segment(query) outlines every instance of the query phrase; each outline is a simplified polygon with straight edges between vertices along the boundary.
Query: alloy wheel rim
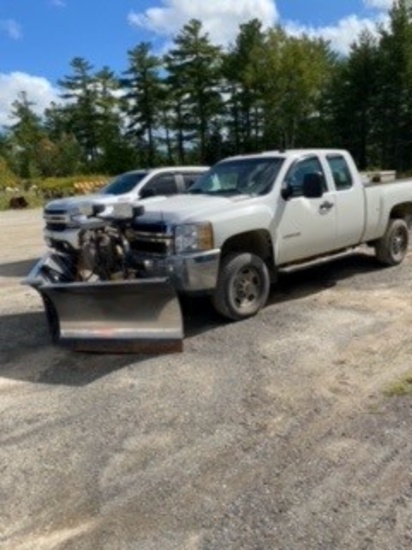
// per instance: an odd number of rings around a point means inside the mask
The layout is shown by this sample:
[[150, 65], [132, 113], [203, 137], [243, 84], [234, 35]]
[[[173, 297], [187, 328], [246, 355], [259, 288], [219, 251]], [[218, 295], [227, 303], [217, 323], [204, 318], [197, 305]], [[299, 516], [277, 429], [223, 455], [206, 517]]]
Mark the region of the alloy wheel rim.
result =
[[239, 271], [234, 280], [233, 285], [233, 295], [234, 301], [237, 307], [243, 309], [251, 306], [258, 300], [261, 294], [262, 282], [259, 272], [253, 267], [249, 266]]
[[394, 235], [392, 242], [392, 250], [394, 254], [394, 255], [398, 256], [401, 254], [403, 254], [406, 248], [406, 243], [407, 241], [406, 236], [403, 230], [399, 229]]

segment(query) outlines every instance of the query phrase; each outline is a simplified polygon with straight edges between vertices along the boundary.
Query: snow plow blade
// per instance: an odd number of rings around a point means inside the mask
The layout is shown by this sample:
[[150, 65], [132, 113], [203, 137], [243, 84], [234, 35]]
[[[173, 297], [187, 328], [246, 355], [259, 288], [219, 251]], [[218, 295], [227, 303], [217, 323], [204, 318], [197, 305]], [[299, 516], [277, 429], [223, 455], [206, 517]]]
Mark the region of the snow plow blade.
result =
[[[38, 291], [42, 297], [50, 331], [53, 341], [68, 346], [77, 351], [112, 353], [134, 353], [157, 354], [183, 351], [183, 323], [179, 301], [175, 291], [166, 278], [156, 278], [125, 281], [103, 282], [50, 282], [45, 279], [45, 261], [42, 265], [24, 281]], [[55, 262], [57, 258], [48, 258], [48, 264]]]

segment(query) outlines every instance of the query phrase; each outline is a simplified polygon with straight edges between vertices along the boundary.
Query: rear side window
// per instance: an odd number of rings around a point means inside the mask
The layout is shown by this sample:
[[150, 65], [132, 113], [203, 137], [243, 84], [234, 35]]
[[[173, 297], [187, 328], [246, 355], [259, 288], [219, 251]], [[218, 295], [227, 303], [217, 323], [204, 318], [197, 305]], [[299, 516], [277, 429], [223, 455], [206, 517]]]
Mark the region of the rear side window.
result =
[[320, 162], [317, 157], [309, 157], [302, 160], [297, 161], [290, 169], [287, 175], [286, 180], [287, 184], [293, 189], [293, 196], [296, 197], [301, 196], [303, 192], [303, 182], [306, 175], [316, 173], [321, 174], [323, 181], [323, 187], [326, 192], [327, 188], [323, 170]]
[[175, 178], [173, 174], [163, 174], [156, 177], [145, 186], [141, 193], [141, 197], [146, 197], [158, 195], [172, 195], [178, 192], [177, 186]]
[[185, 190], [189, 189], [190, 186], [193, 185], [202, 174], [203, 173], [182, 173], [181, 175], [183, 179], [184, 183], [184, 188]]
[[331, 170], [335, 185], [337, 190], [342, 190], [351, 188], [353, 184], [352, 176], [348, 166], [346, 160], [343, 156], [339, 155], [330, 155], [326, 157]]

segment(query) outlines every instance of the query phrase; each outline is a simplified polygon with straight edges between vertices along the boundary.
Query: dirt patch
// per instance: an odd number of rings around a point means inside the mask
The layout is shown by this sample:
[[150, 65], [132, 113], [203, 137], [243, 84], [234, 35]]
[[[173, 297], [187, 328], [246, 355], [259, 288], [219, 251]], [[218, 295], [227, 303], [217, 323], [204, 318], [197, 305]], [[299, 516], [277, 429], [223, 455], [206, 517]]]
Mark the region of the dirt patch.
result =
[[400, 550], [412, 547], [412, 395], [386, 396], [386, 389], [411, 373], [412, 331], [412, 257], [396, 268], [380, 269], [370, 254], [360, 253], [283, 276], [271, 296], [270, 305], [255, 318], [241, 323], [223, 324], [204, 299], [185, 304], [185, 353], [161, 357], [76, 354], [51, 346], [40, 301], [35, 292], [19, 284], [23, 274], [43, 251], [40, 210], [0, 214], [0, 475], [0, 546], [6, 550], [149, 549], [359, 549]]

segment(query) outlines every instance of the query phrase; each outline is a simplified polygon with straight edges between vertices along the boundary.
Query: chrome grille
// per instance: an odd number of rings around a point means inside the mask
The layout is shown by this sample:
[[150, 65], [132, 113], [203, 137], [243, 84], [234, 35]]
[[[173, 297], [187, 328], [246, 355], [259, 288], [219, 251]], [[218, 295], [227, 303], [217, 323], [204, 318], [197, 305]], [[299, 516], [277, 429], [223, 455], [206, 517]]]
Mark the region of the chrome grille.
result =
[[50, 230], [51, 231], [62, 232], [66, 230], [67, 229], [67, 225], [62, 223], [58, 223], [48, 222], [46, 224], [46, 229]]
[[169, 227], [164, 223], [134, 223], [133, 228], [128, 236], [130, 239], [132, 247], [136, 252], [142, 252], [147, 254], [160, 255], [170, 255], [173, 251], [173, 235], [170, 227]]
[[49, 210], [45, 209], [43, 216], [47, 229], [53, 231], [65, 231], [69, 224], [70, 219], [68, 214], [66, 210]]

